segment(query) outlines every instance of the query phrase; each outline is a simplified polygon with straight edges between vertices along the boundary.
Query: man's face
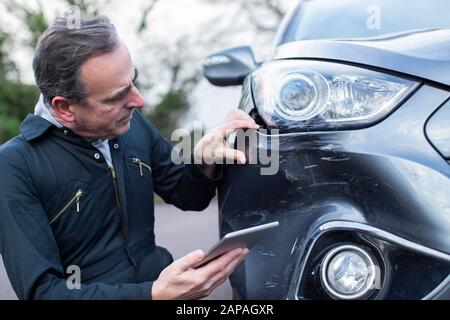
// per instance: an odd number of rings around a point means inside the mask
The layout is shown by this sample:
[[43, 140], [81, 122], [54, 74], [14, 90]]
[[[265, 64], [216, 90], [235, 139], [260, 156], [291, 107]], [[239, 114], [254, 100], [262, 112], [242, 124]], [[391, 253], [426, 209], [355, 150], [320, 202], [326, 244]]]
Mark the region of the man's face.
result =
[[112, 52], [95, 55], [83, 63], [81, 70], [81, 78], [87, 90], [87, 98], [78, 104], [73, 104], [71, 108], [75, 117], [75, 121], [72, 125], [72, 130], [79, 135], [86, 138], [97, 138], [110, 139], [123, 134], [129, 129], [132, 115], [135, 108], [142, 108], [144, 104], [144, 99], [138, 90], [134, 85], [137, 75], [137, 71], [133, 66], [129, 52], [127, 48], [124, 44], [120, 44], [119, 47]]

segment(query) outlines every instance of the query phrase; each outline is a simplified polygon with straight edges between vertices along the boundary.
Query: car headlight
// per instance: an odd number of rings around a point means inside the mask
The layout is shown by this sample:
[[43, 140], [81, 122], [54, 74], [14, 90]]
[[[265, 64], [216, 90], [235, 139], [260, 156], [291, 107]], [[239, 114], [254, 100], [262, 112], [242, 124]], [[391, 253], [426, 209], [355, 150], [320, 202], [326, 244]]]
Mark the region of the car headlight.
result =
[[281, 60], [268, 63], [254, 73], [252, 77], [252, 86], [255, 103], [259, 113], [269, 127], [284, 129], [319, 129], [342, 128], [358, 126], [364, 126], [377, 122], [401, 103], [406, 96], [418, 86], [417, 82], [386, 74], [356, 67], [334, 63], [302, 60]]
[[323, 260], [321, 267], [321, 280], [328, 294], [337, 299], [357, 299], [365, 296], [374, 288], [377, 269], [372, 257], [364, 250], [354, 245], [343, 245], [331, 250], [326, 255]]

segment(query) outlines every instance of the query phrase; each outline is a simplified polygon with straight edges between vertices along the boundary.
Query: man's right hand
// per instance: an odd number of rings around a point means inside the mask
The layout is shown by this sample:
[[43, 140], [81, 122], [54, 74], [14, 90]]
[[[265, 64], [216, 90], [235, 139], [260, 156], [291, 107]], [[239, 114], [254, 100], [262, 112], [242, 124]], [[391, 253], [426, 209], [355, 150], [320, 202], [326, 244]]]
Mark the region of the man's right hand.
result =
[[162, 271], [158, 279], [154, 281], [151, 294], [153, 300], [165, 300], [180, 299], [184, 300], [201, 298], [207, 296], [218, 286], [223, 283], [239, 264], [248, 255], [248, 249], [242, 249], [238, 248], [230, 251], [202, 267], [197, 269], [193, 269], [197, 264], [203, 260], [204, 254], [202, 250], [197, 250], [175, 261]]

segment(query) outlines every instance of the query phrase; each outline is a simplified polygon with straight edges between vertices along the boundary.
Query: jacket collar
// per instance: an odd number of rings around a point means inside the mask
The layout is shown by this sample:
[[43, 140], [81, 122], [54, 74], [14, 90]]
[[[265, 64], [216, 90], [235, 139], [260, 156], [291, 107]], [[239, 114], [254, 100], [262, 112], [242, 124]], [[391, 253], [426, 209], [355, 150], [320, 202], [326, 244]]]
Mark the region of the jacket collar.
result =
[[50, 107], [47, 106], [44, 101], [43, 95], [41, 94], [37, 103], [34, 110], [34, 114], [40, 116], [55, 125], [56, 127], [61, 128], [64, 126], [56, 120], [53, 116], [50, 110]]
[[24, 120], [20, 126], [21, 133], [25, 140], [30, 141], [34, 140], [40, 137], [46, 133], [51, 127], [57, 127], [50, 122], [46, 120], [40, 116], [29, 114]]
[[49, 109], [45, 104], [44, 99], [42, 94], [41, 94], [37, 103], [34, 110], [34, 115], [28, 115], [22, 123], [20, 127], [21, 132], [24, 138], [28, 141], [36, 139], [43, 135], [48, 129], [54, 126], [60, 128], [64, 127], [54, 118]]

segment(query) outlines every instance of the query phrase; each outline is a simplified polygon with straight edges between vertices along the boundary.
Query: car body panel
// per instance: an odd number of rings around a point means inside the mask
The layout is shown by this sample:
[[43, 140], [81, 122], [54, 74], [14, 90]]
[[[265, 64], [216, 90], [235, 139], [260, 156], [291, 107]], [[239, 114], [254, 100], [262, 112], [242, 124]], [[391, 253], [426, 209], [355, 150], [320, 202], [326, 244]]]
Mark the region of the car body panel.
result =
[[308, 240], [305, 236], [320, 225], [330, 221], [352, 221], [369, 225], [446, 254], [450, 254], [450, 167], [445, 159], [436, 152], [423, 133], [426, 122], [430, 115], [450, 98], [450, 91], [424, 85], [400, 108], [384, 121], [370, 128], [349, 131], [297, 133], [274, 136], [258, 135], [258, 142], [248, 147], [248, 154], [254, 153], [268, 145], [267, 140], [279, 139], [279, 151], [280, 171], [274, 176], [260, 176], [259, 165], [227, 166], [222, 183], [219, 188], [219, 206], [222, 235], [227, 232], [276, 220], [280, 222], [279, 232], [264, 241], [251, 251], [250, 256], [231, 279], [238, 297], [249, 299], [287, 298], [293, 265], [304, 252], [296, 252], [295, 246]]
[[290, 42], [280, 46], [274, 59], [322, 59], [369, 66], [405, 74], [414, 77], [418, 77], [450, 86], [450, 45], [450, 30], [421, 30], [382, 38], [363, 40], [313, 40]]
[[445, 158], [450, 160], [450, 101], [449, 101], [435, 112], [426, 125], [426, 133], [431, 142], [436, 148]]
[[[277, 60], [302, 60], [306, 63], [293, 63], [281, 72], [302, 74], [301, 65], [325, 62], [319, 72], [335, 72], [331, 63], [355, 66], [414, 81], [417, 85], [383, 117], [370, 123], [362, 123], [360, 118], [339, 126], [328, 125], [314, 126], [310, 118], [299, 124], [292, 120], [284, 127], [282, 121], [276, 122], [265, 116], [261, 95], [268, 93], [278, 84], [275, 73], [249, 73], [245, 79], [239, 108], [247, 113], [261, 125], [261, 130], [238, 133], [235, 146], [245, 152], [249, 163], [245, 165], [226, 165], [218, 188], [220, 234], [279, 220], [279, 229], [252, 248], [248, 257], [235, 271], [230, 278], [235, 299], [319, 299], [350, 298], [333, 294], [325, 280], [325, 256], [340, 246], [352, 245], [367, 253], [376, 263], [378, 279], [374, 287], [362, 299], [444, 299], [450, 296], [450, 125], [450, 26], [442, 8], [447, 8], [449, 2], [441, 1], [427, 2], [413, 1], [406, 9], [401, 1], [350, 1], [301, 1], [286, 17], [278, 30], [275, 55], [262, 66], [270, 68], [269, 63], [281, 65]], [[275, 154], [279, 170], [272, 175], [264, 173], [273, 172], [273, 163], [266, 165], [249, 161], [271, 153]], [[383, 28], [371, 29], [367, 23], [378, 8], [382, 9]], [[358, 93], [365, 92], [349, 85], [346, 97], [359, 99]], [[221, 80], [232, 79], [227, 71], [214, 75]], [[241, 143], [249, 132], [254, 133], [255, 139], [249, 139], [243, 148]], [[295, 108], [302, 108], [301, 99], [296, 107], [297, 91], [291, 97]], [[435, 12], [417, 18], [418, 7], [424, 12]], [[316, 96], [327, 90], [316, 87]], [[357, 108], [350, 100], [346, 107]], [[281, 120], [287, 115], [279, 112]], [[257, 88], [257, 81], [265, 85]]]

